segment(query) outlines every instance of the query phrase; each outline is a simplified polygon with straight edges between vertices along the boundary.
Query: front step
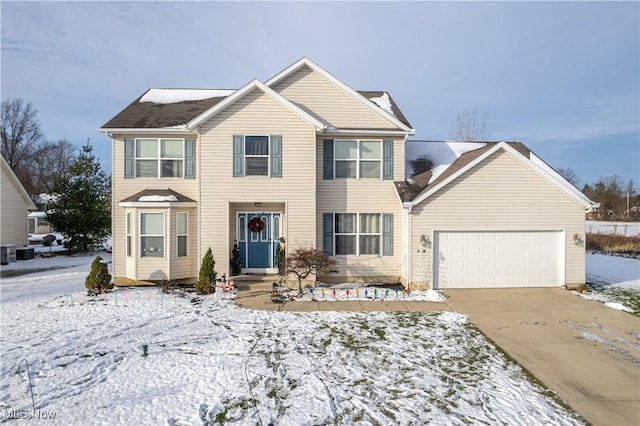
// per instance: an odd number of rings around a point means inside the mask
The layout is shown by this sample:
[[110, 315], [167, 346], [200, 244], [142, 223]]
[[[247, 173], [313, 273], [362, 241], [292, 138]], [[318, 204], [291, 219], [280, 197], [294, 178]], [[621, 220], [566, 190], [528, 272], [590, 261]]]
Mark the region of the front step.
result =
[[280, 275], [276, 274], [242, 274], [244, 275], [233, 276], [228, 279], [234, 282], [238, 290], [271, 290], [274, 282], [277, 283], [280, 279]]

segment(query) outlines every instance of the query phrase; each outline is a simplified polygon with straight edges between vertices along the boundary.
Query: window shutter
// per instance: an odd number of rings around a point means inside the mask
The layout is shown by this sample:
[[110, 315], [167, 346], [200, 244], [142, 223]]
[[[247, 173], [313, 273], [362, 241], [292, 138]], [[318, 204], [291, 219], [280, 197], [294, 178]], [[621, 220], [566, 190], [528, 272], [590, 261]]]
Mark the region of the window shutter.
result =
[[389, 256], [393, 255], [393, 214], [383, 214], [383, 256]]
[[332, 180], [334, 177], [334, 141], [331, 139], [325, 139], [323, 149], [323, 179], [328, 180]]
[[271, 177], [282, 177], [282, 136], [278, 135], [271, 135]]
[[334, 242], [333, 223], [333, 213], [323, 213], [323, 245], [324, 253], [329, 256], [333, 255]]
[[185, 139], [185, 179], [195, 179], [195, 139]]
[[233, 135], [233, 177], [240, 177], [244, 176], [244, 172], [243, 168], [244, 162], [244, 152], [243, 135]]
[[393, 140], [383, 140], [383, 179], [388, 180], [393, 180]]
[[125, 179], [130, 179], [134, 178], [134, 151], [135, 139], [125, 139], [125, 153], [124, 176]]

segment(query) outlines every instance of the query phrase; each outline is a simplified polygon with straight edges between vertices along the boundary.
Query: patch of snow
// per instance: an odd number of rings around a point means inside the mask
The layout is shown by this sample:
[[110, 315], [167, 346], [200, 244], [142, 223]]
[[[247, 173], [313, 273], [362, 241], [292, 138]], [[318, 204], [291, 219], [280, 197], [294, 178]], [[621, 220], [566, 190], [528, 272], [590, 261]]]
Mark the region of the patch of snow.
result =
[[168, 104], [189, 101], [194, 101], [217, 97], [224, 97], [228, 96], [236, 90], [199, 89], [151, 89], [143, 95], [139, 102], [144, 103]]
[[609, 307], [614, 309], [623, 311], [628, 312], [633, 312], [633, 310], [620, 303], [614, 302], [606, 302], [605, 305]]
[[384, 92], [382, 96], [378, 97], [369, 98], [371, 101], [375, 103], [381, 108], [390, 114], [395, 117], [395, 114], [393, 113], [390, 99], [388, 93]]
[[163, 196], [161, 195], [145, 195], [147, 196], [143, 196], [139, 197], [138, 201], [141, 202], [176, 202], [178, 201], [176, 196], [174, 195]]
[[598, 221], [585, 221], [585, 232], [592, 233], [610, 234], [628, 236], [636, 236], [640, 235], [640, 222], [620, 222]]
[[429, 183], [434, 181], [446, 170], [450, 167], [452, 163], [458, 159], [463, 154], [486, 146], [486, 143], [472, 142], [430, 142], [425, 144], [423, 154], [428, 156], [433, 161], [432, 175], [429, 181]]
[[591, 253], [586, 253], [586, 267], [587, 281], [611, 285], [640, 290], [640, 259], [629, 258]]

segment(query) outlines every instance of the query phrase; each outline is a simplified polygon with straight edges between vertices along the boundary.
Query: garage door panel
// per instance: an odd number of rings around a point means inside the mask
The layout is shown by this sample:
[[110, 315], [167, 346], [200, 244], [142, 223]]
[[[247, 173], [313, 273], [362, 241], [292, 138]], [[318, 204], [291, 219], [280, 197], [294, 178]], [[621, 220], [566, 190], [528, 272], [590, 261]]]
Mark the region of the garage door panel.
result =
[[433, 278], [434, 288], [481, 288], [504, 287], [557, 287], [564, 283], [564, 266], [561, 259], [564, 248], [563, 231], [471, 231], [467, 232], [437, 231], [434, 234], [434, 253]]

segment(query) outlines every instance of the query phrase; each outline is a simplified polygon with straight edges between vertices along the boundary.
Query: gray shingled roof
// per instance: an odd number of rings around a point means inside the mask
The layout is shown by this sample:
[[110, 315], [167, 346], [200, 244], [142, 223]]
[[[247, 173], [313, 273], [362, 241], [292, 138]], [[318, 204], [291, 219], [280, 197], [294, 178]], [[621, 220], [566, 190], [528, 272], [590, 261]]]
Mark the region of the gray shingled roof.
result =
[[[184, 125], [209, 109], [224, 99], [226, 97], [215, 97], [194, 101], [187, 101], [163, 104], [148, 102], [140, 102], [143, 94], [103, 125], [102, 129], [144, 129], [163, 128]], [[393, 99], [389, 94], [392, 111], [398, 120], [410, 127], [412, 127]], [[377, 91], [362, 91], [358, 92], [368, 99], [381, 96], [389, 92]], [[373, 105], [379, 106], [372, 101]]]
[[[423, 193], [427, 191], [446, 179], [475, 160], [499, 142], [486, 142], [486, 145], [475, 150], [464, 153], [433, 181], [428, 182], [432, 175], [430, 170], [412, 177], [413, 184], [408, 181], [395, 181], [396, 188], [400, 197], [403, 202], [408, 202], [413, 200]], [[507, 142], [507, 144], [527, 158], [530, 158], [531, 151], [522, 142]]]
[[185, 124], [201, 114], [224, 99], [226, 97], [215, 97], [194, 101], [186, 101], [173, 103], [161, 104], [149, 102], [139, 102], [143, 94], [101, 127], [107, 129], [117, 129], [121, 128], [126, 129], [159, 128], [176, 126]]

